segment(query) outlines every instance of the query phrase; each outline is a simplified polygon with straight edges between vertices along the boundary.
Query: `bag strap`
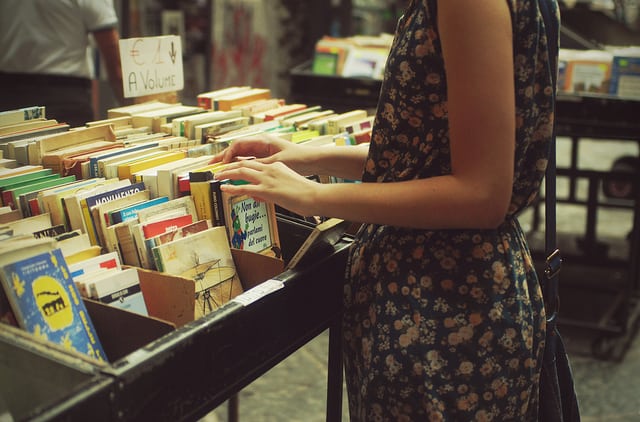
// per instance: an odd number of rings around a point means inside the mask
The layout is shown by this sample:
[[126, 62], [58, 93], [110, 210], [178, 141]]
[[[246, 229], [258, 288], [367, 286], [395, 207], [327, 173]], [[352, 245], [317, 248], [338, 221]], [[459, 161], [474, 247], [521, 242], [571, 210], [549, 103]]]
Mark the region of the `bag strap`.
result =
[[543, 291], [548, 308], [552, 312], [547, 312], [547, 318], [548, 322], [555, 321], [559, 307], [558, 286], [558, 276], [562, 261], [557, 245], [556, 230], [556, 144], [555, 121], [555, 107], [557, 83], [559, 38], [558, 27], [554, 24], [555, 20], [552, 14], [549, 0], [539, 0], [539, 5], [543, 17], [547, 40], [550, 73], [552, 78], [552, 92], [554, 119], [547, 166], [545, 176], [545, 249], [546, 263], [545, 272], [546, 281]]

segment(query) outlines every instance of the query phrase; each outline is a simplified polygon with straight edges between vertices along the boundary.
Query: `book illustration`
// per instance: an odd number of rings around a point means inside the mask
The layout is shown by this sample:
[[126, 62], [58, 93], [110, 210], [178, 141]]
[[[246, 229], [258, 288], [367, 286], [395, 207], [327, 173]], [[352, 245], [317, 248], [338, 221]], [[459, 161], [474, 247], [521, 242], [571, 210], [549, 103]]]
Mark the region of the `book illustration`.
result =
[[106, 357], [91, 321], [74, 282], [70, 275], [67, 265], [60, 249], [53, 249], [52, 251], [39, 254], [6, 264], [2, 269], [1, 280], [20, 326], [37, 337], [60, 344], [67, 349], [82, 353], [99, 360], [106, 361]]
[[229, 197], [224, 195], [225, 209], [225, 219], [231, 247], [242, 250], [269, 255], [277, 258], [281, 258], [281, 251], [275, 216], [275, 208], [273, 204], [259, 201], [247, 196], [239, 196]]
[[171, 274], [180, 276], [195, 281], [196, 303], [196, 316], [203, 316], [228, 302], [243, 291], [241, 283], [232, 256], [225, 227], [214, 227], [155, 247], [152, 251], [158, 270]]

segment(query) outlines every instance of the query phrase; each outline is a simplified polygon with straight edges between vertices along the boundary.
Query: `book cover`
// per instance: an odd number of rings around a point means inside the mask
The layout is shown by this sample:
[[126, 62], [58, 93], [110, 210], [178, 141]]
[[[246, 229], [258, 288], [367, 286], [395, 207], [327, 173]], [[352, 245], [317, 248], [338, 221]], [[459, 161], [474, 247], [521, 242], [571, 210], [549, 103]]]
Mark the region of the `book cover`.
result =
[[57, 248], [53, 250], [5, 264], [0, 269], [0, 279], [20, 327], [42, 339], [60, 344], [64, 347], [103, 361], [107, 360], [99, 339], [73, 280], [61, 251]]
[[148, 316], [148, 312], [146, 306], [141, 288], [137, 268], [125, 268], [123, 269], [112, 269], [98, 274], [88, 282], [88, 289], [90, 297], [106, 304], [143, 315]]
[[109, 230], [113, 230], [115, 232], [115, 236], [117, 240], [118, 247], [117, 251], [123, 263], [131, 266], [142, 267], [133, 235], [131, 230], [136, 220], [129, 220], [109, 227]]
[[150, 238], [179, 228], [193, 223], [193, 217], [187, 214], [186, 215], [182, 215], [144, 224], [141, 226], [145, 240]]
[[85, 227], [93, 245], [98, 245], [98, 225], [93, 221], [93, 217], [90, 210], [95, 206], [100, 204], [109, 202], [145, 190], [144, 183], [135, 183], [105, 191], [87, 197], [81, 200], [80, 203]]
[[234, 196], [222, 192], [225, 225], [228, 232], [231, 247], [274, 257], [281, 258], [281, 249], [275, 212], [275, 207], [273, 203], [258, 201], [246, 195]]
[[121, 269], [121, 262], [117, 253], [111, 252], [104, 254], [73, 264], [68, 264], [71, 277], [73, 278], [102, 269]]
[[228, 236], [224, 227], [212, 227], [212, 228], [157, 246], [153, 248], [153, 257], [158, 268], [163, 272], [184, 277], [195, 281], [196, 299], [196, 316], [203, 316], [218, 308], [232, 299], [243, 291], [240, 279], [235, 266], [229, 245]]
[[160, 204], [168, 202], [170, 198], [163, 196], [155, 198], [146, 201], [135, 204], [118, 210], [112, 211], [108, 214], [109, 224], [113, 225], [133, 218], [137, 218], [137, 215], [140, 210]]
[[99, 244], [111, 252], [117, 248], [116, 237], [108, 238], [109, 233], [107, 229], [112, 225], [110, 218], [110, 212], [141, 204], [149, 200], [149, 194], [148, 190], [142, 190], [120, 198], [94, 206], [91, 210], [91, 216], [96, 228]]

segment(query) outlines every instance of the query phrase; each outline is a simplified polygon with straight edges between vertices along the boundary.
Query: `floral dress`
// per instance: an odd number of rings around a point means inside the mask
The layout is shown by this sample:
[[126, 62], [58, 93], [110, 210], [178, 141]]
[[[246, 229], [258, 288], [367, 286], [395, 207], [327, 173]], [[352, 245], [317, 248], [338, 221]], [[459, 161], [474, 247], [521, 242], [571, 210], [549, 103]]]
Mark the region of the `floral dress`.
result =
[[[504, 222], [495, 230], [425, 230], [373, 224], [363, 225], [352, 245], [345, 284], [344, 357], [351, 420], [443, 421], [536, 420], [539, 377], [546, 325], [542, 295], [525, 237], [516, 217], [537, 195], [546, 166], [553, 118], [552, 88], [544, 26], [536, 1], [508, 0], [513, 27], [516, 99], [515, 168], [510, 208]], [[413, 1], [398, 23], [382, 86], [363, 183], [384, 183], [449, 174], [451, 170], [445, 73], [436, 19], [436, 0]], [[559, 20], [557, 4], [552, 4]]]

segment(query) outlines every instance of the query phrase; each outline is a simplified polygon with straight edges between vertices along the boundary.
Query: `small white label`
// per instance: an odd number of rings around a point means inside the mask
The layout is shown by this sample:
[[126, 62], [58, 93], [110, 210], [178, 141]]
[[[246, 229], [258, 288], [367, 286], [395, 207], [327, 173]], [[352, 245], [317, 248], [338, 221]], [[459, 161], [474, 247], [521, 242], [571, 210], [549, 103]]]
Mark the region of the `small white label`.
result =
[[267, 295], [284, 287], [284, 283], [280, 280], [270, 279], [246, 291], [232, 299], [232, 302], [237, 302], [244, 306], [247, 306], [252, 303]]
[[179, 36], [171, 35], [165, 36], [124, 39], [119, 41], [123, 80], [124, 97], [128, 98], [181, 90], [184, 86], [183, 66], [181, 40]]

